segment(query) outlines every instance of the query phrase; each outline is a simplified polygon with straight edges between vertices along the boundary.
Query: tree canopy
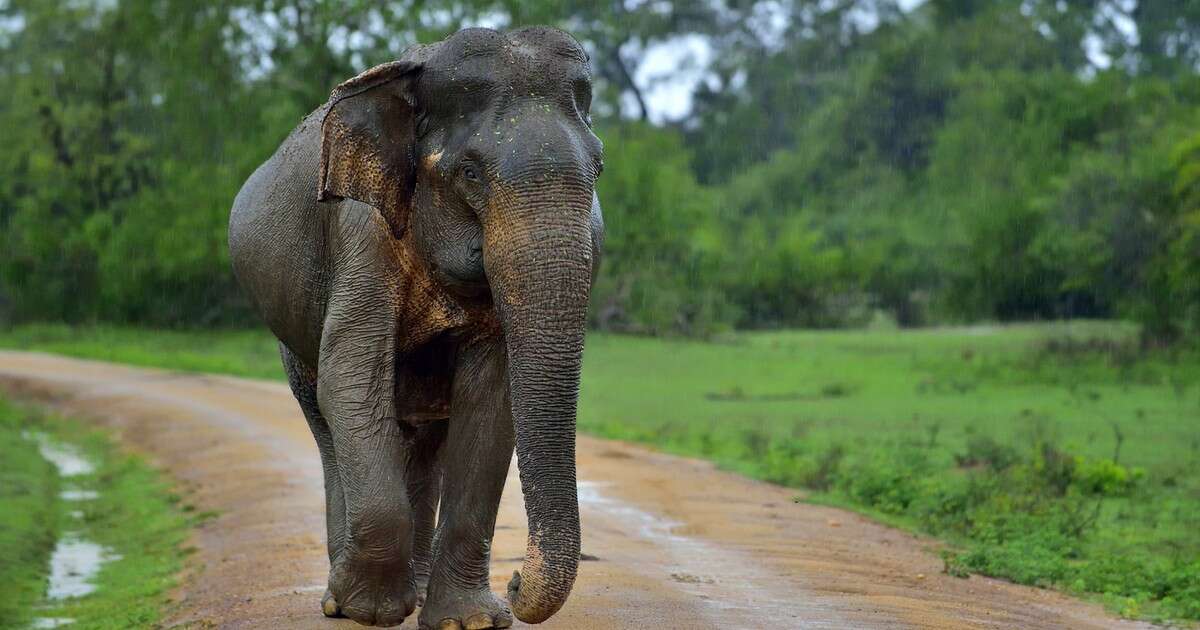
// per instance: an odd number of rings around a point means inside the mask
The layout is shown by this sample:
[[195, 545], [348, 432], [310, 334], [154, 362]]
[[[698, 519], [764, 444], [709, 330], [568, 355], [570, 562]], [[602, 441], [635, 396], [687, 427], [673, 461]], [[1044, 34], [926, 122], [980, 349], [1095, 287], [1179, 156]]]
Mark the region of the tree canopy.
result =
[[[599, 189], [609, 228], [605, 265], [594, 296], [593, 325], [648, 333], [705, 335], [729, 327], [850, 326], [883, 317], [905, 326], [959, 321], [1108, 316], [1139, 320], [1154, 339], [1175, 339], [1200, 325], [1200, 3], [1121, 0], [927, 0], [816, 0], [496, 1], [156, 0], [0, 1], [0, 130], [0, 320], [122, 321], [162, 325], [240, 325], [252, 321], [228, 269], [224, 230], [229, 206], [241, 183], [306, 113], [323, 103], [332, 86], [370, 65], [394, 58], [411, 43], [433, 41], [463, 26], [551, 23], [573, 32], [589, 50], [597, 79], [594, 117], [608, 157]], [[638, 71], [651, 53], [686, 41], [700, 41], [710, 54], [682, 119], [654, 123], [649, 83]]]

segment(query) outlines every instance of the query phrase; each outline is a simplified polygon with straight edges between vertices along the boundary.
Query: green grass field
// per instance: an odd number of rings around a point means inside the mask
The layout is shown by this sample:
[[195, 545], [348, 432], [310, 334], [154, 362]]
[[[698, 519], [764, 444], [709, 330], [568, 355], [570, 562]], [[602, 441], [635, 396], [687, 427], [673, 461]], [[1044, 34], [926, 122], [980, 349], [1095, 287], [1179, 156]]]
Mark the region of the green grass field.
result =
[[[183, 545], [190, 526], [208, 517], [183, 505], [164, 479], [140, 459], [120, 453], [105, 434], [72, 421], [0, 400], [0, 506], [0, 585], [0, 625], [17, 628], [29, 627], [35, 618], [74, 619], [71, 628], [108, 630], [154, 627], [167, 608], [167, 591], [174, 585], [187, 553]], [[84, 596], [50, 601], [46, 597], [49, 561], [57, 539], [68, 531], [75, 537], [101, 545], [117, 557], [102, 565], [93, 582], [97, 590]], [[30, 432], [36, 432], [75, 448], [95, 465], [94, 473], [61, 479], [53, 466], [41, 457]], [[58, 493], [66, 488], [96, 492], [96, 499], [74, 502], [64, 501]]]
[[[667, 451], [711, 459], [734, 471], [805, 490], [804, 499], [840, 505], [947, 540], [946, 571], [956, 574], [979, 572], [1098, 598], [1125, 616], [1159, 619], [1200, 619], [1200, 420], [1200, 361], [1195, 351], [1142, 351], [1133, 326], [1100, 322], [893, 331], [746, 333], [716, 343], [592, 334], [588, 341], [578, 425], [586, 433], [647, 443]], [[172, 368], [281, 379], [274, 343], [264, 332], [153, 332], [108, 328], [82, 330], [42, 326], [0, 332], [0, 345]]]

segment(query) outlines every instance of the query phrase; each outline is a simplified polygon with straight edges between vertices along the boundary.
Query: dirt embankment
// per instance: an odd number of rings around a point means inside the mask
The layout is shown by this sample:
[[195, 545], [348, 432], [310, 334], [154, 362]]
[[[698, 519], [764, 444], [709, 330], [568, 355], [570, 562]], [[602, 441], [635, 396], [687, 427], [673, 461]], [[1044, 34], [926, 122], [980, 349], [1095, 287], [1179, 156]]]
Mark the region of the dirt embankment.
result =
[[[886, 528], [841, 510], [792, 503], [793, 492], [714, 470], [710, 464], [658, 454], [634, 446], [580, 436], [578, 457], [585, 558], [575, 590], [565, 608], [543, 628], [1098, 628], [1143, 626], [1114, 619], [1098, 608], [1049, 592], [978, 577], [963, 580], [943, 575], [931, 542]], [[196, 567], [177, 591], [171, 622], [196, 627], [311, 628], [357, 627], [350, 621], [323, 619], [317, 606], [326, 580], [322, 487], [316, 449], [290, 392], [281, 384], [141, 369], [27, 353], [0, 352], [0, 386], [19, 396], [48, 402], [61, 411], [113, 428], [122, 442], [171, 472], [198, 508], [221, 513], [195, 532]], [[524, 552], [525, 521], [514, 465], [502, 504], [494, 548], [493, 588], [500, 593]], [[415, 628], [415, 614], [403, 628]]]

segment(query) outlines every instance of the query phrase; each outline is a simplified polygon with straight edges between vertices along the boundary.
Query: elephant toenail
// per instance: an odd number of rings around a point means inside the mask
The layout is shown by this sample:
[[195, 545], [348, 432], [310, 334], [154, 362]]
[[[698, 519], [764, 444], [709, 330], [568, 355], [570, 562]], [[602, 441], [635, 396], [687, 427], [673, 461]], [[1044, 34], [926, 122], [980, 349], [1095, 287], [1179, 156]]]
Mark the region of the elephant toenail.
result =
[[440, 630], [463, 630], [462, 626], [457, 619], [448, 618], [441, 621], [437, 627]]
[[464, 625], [465, 630], [483, 630], [493, 628], [492, 618], [487, 613], [478, 613], [471, 616], [465, 620]]

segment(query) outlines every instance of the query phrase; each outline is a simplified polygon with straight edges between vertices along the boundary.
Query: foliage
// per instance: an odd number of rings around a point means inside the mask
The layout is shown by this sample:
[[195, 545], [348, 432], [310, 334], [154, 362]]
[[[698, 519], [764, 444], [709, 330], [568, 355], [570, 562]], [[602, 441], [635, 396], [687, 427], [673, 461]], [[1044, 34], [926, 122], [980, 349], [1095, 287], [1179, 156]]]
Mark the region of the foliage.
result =
[[[610, 234], [591, 322], [602, 329], [710, 337], [732, 328], [835, 327], [890, 320], [906, 326], [960, 321], [1122, 316], [1143, 323], [1148, 342], [1173, 342], [1200, 327], [1200, 141], [1195, 129], [1200, 119], [1200, 14], [1191, 3], [929, 1], [909, 10], [890, 0], [617, 3], [617, 7], [572, 1], [445, 0], [434, 3], [306, 0], [132, 1], [57, 3], [11, 0], [0, 4], [0, 121], [7, 147], [0, 161], [0, 321], [132, 322], [170, 326], [243, 325], [253, 320], [229, 273], [224, 226], [229, 205], [241, 183], [304, 114], [321, 104], [332, 85], [366, 66], [395, 57], [412, 42], [434, 40], [462, 26], [555, 23], [572, 31], [592, 53], [597, 95], [593, 114], [609, 155], [599, 191]], [[680, 120], [658, 120], [647, 103], [656, 84], [637, 76], [638, 58], [653, 46], [681, 46], [704, 41], [707, 60], [682, 58], [676, 71], [699, 72], [691, 109]]]
[[[725, 256], [720, 249], [722, 240], [711, 214], [711, 192], [702, 188], [693, 177], [678, 135], [643, 125], [632, 125], [600, 130], [606, 149], [606, 171], [598, 186], [606, 224], [603, 267], [592, 298], [593, 323], [597, 328], [659, 334], [677, 332], [706, 335], [728, 319], [724, 310], [728, 308], [717, 291], [705, 282], [717, 271], [712, 266]], [[644, 162], [644, 156], [657, 156], [651, 163]]]

